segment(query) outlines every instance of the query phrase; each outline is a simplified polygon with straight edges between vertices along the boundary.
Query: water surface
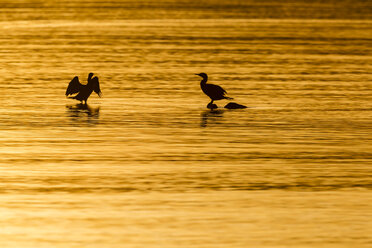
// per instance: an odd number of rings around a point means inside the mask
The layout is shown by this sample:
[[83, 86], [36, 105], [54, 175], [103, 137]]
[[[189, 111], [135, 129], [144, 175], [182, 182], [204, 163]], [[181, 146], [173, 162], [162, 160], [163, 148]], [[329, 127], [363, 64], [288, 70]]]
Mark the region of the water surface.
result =
[[[212, 1], [205, 1], [213, 7], [204, 17], [197, 5], [164, 1], [149, 6], [148, 2], [114, 1], [106, 4], [70, 1], [60, 5], [48, 1], [42, 7], [36, 3], [20, 5], [4, 4], [7, 15], [2, 15], [0, 31], [0, 170], [2, 177], [0, 184], [0, 247], [348, 247], [352, 246], [367, 247], [371, 244], [371, 170], [372, 28], [369, 11], [344, 10], [344, 18], [337, 18], [337, 8], [326, 17], [322, 5], [311, 5], [312, 13], [290, 11], [284, 16], [269, 16], [266, 5], [249, 5], [236, 1], [243, 8], [230, 11]], [[199, 89], [200, 78], [193, 74], [207, 72], [212, 82], [223, 86], [234, 101], [249, 106], [244, 110], [207, 110], [209, 100]], [[100, 79], [103, 98], [92, 95], [86, 107], [64, 97], [67, 84], [76, 74], [84, 83], [89, 72], [94, 72]], [[243, 11], [255, 6], [261, 18]], [[155, 7], [152, 17], [137, 14]], [[287, 10], [306, 8], [300, 1]], [[354, 7], [363, 9], [363, 3], [357, 2]], [[222, 108], [229, 101], [217, 101]]]

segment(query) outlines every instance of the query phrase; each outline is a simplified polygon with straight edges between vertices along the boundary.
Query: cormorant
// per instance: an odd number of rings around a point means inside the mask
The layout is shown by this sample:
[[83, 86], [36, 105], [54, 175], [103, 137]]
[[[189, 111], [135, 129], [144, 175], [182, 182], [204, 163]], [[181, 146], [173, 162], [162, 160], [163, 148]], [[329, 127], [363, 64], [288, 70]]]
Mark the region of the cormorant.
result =
[[[86, 85], [82, 85], [79, 81], [79, 80], [78, 76], [76, 76], [72, 79], [67, 88], [65, 95], [70, 98], [73, 99], [79, 100], [79, 101], [87, 103], [87, 100], [93, 91], [98, 94], [99, 97], [101, 97], [102, 91], [101, 93], [98, 77], [93, 77], [94, 73], [89, 73]], [[76, 96], [70, 97], [69, 96], [76, 93], [78, 93]]]
[[211, 102], [208, 104], [208, 108], [212, 108], [212, 109], [217, 107], [214, 103], [213, 105], [213, 101], [217, 100], [226, 99], [234, 99], [226, 96], [225, 95], [227, 92], [221, 87], [217, 85], [211, 84], [207, 84], [208, 77], [206, 73], [201, 73], [199, 74], [194, 74], [203, 78], [200, 84], [202, 90], [207, 96], [211, 98]]

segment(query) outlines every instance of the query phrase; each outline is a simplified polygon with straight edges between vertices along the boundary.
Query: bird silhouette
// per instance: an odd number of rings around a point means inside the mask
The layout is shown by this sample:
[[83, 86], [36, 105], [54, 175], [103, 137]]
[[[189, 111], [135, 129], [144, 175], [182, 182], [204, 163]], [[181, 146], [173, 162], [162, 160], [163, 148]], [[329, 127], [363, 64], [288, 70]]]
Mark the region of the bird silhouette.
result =
[[[80, 84], [78, 76], [75, 76], [70, 82], [67, 88], [65, 95], [69, 98], [78, 100], [85, 104], [87, 103], [87, 100], [93, 91], [98, 94], [99, 97], [101, 97], [102, 93], [100, 89], [100, 86], [99, 81], [97, 76], [93, 77], [94, 73], [89, 73], [86, 85]], [[71, 97], [70, 95], [77, 94], [75, 93], [79, 93], [76, 95]]]
[[209, 98], [210, 96], [211, 101], [208, 105], [208, 108], [211, 108], [213, 105], [213, 108], [216, 108], [215, 104], [213, 104], [213, 101], [217, 100], [226, 99], [234, 99], [226, 96], [225, 95], [227, 92], [221, 87], [217, 85], [211, 84], [207, 84], [208, 77], [206, 73], [201, 73], [199, 74], [194, 74], [203, 78], [200, 84], [202, 90]]

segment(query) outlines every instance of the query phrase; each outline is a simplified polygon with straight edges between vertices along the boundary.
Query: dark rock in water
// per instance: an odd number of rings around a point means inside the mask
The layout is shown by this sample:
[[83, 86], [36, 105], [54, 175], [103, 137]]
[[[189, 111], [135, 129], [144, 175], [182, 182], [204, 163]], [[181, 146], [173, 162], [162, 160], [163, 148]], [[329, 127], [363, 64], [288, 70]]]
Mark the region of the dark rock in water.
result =
[[228, 103], [224, 108], [231, 109], [242, 109], [247, 108], [246, 106], [232, 102]]
[[212, 103], [208, 103], [207, 108], [212, 109], [210, 110], [216, 109], [219, 107], [217, 105]]

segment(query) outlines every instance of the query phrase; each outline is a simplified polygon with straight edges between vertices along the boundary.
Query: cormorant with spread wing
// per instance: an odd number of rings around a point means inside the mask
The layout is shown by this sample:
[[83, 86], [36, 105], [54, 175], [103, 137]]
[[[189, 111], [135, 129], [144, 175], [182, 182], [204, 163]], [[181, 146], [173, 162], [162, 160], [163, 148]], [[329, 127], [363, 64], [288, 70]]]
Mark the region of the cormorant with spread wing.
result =
[[[67, 88], [65, 96], [74, 99], [79, 100], [79, 101], [87, 103], [87, 100], [93, 91], [98, 94], [99, 97], [101, 97], [102, 91], [101, 93], [98, 77], [93, 77], [94, 73], [89, 73], [86, 85], [80, 84], [78, 76], [76, 76], [72, 79]], [[70, 95], [77, 94], [75, 93], [79, 93], [76, 95], [71, 97]]]
[[200, 84], [202, 90], [207, 96], [211, 98], [211, 102], [207, 105], [210, 106], [214, 105], [213, 104], [213, 101], [217, 100], [226, 99], [234, 99], [226, 96], [225, 95], [227, 92], [221, 87], [217, 85], [211, 84], [207, 84], [208, 77], [206, 73], [201, 73], [199, 74], [194, 74], [203, 78]]

